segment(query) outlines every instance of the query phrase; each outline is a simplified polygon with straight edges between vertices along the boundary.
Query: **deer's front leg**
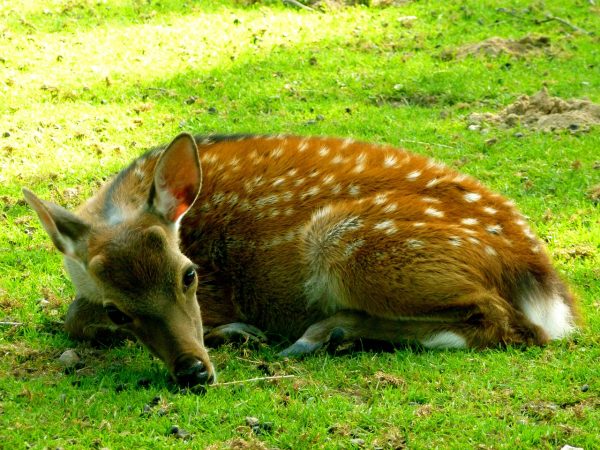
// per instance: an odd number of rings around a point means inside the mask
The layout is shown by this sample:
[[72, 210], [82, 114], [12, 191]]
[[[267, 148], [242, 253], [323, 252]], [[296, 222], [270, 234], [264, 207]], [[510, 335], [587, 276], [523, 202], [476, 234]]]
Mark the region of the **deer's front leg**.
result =
[[125, 340], [135, 338], [131, 334], [122, 329], [117, 329], [106, 313], [102, 305], [88, 300], [85, 298], [81, 297], [74, 300], [69, 307], [65, 319], [64, 326], [66, 331], [72, 339], [90, 341], [97, 344], [106, 345], [117, 344]]

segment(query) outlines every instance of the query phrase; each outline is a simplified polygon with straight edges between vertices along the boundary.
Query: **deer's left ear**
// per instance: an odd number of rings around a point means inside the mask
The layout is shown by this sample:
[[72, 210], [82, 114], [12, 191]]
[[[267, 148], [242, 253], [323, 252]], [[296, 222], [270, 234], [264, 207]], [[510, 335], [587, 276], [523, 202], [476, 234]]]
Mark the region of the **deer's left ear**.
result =
[[170, 223], [177, 223], [193, 204], [201, 190], [202, 176], [197, 146], [194, 139], [191, 135], [184, 133], [177, 136], [167, 148], [159, 159], [154, 174], [154, 182], [150, 202], [154, 210]]

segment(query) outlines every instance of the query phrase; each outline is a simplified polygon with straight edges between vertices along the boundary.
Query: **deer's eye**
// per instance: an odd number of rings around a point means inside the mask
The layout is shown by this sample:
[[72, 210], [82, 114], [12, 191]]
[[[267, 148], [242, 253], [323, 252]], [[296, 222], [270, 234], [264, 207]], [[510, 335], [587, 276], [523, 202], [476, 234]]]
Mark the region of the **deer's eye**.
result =
[[184, 289], [188, 289], [194, 282], [196, 278], [196, 271], [194, 267], [190, 267], [185, 270], [185, 271], [183, 275], [182, 282]]
[[111, 321], [117, 325], [122, 325], [127, 324], [132, 322], [132, 318], [124, 313], [115, 306], [111, 304], [104, 307], [104, 309], [108, 316]]

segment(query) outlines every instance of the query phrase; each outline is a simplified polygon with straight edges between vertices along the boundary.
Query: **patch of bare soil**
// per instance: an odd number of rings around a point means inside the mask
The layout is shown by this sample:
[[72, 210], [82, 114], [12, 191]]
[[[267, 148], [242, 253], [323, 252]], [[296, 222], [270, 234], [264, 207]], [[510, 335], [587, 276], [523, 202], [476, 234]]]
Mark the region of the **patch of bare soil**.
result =
[[508, 128], [520, 125], [536, 130], [545, 131], [555, 131], [567, 129], [573, 131], [587, 131], [590, 127], [600, 124], [600, 105], [587, 100], [576, 99], [564, 100], [558, 97], [551, 97], [546, 88], [544, 88], [533, 96], [524, 95], [498, 113], [472, 113], [468, 119], [471, 125], [485, 123], [501, 126]]
[[[524, 57], [531, 54], [538, 54], [547, 53], [551, 48], [549, 37], [541, 35], [528, 35], [520, 39], [516, 40], [493, 37], [487, 39], [481, 42], [463, 45], [454, 51], [456, 58], [464, 58], [468, 56], [474, 56], [483, 55], [491, 57], [496, 57], [502, 54], [506, 54], [519, 57]], [[449, 56], [445, 53], [442, 57]]]

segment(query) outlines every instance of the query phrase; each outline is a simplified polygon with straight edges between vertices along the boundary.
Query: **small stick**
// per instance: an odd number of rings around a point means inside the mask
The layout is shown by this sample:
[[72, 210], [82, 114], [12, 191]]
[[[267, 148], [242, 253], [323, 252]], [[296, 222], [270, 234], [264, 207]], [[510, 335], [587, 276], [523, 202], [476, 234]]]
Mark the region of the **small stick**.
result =
[[0, 321], [0, 326], [21, 326], [24, 324], [19, 322], [4, 321]]
[[292, 5], [297, 7], [308, 11], [315, 12], [316, 10], [308, 6], [301, 3], [296, 0], [282, 0], [284, 4]]
[[545, 20], [538, 20], [538, 23], [543, 23], [551, 21], [556, 21], [564, 25], [570, 27], [572, 30], [577, 31], [586, 34], [591, 34], [590, 32], [575, 25], [571, 23], [565, 19], [548, 14]]
[[398, 141], [402, 142], [413, 143], [417, 144], [435, 146], [444, 148], [455, 149], [455, 147], [437, 143], [432, 143], [420, 141], [408, 139], [401, 139]]
[[210, 387], [219, 387], [229, 385], [241, 384], [245, 383], [261, 381], [267, 381], [281, 379], [285, 379], [294, 378], [296, 375], [283, 375], [279, 376], [260, 377], [243, 380], [222, 383], [218, 383], [210, 385]]

